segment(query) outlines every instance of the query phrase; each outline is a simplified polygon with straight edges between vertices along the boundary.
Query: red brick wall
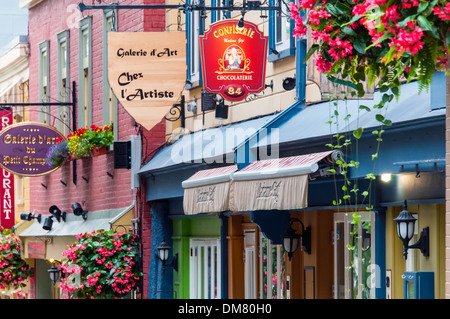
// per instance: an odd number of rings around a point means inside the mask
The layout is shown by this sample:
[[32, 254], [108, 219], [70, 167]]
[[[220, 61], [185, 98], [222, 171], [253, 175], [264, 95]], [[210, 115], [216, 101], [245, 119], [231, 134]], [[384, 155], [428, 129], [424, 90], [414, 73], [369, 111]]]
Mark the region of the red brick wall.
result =
[[[73, 162], [66, 163], [60, 169], [46, 176], [31, 178], [31, 211], [36, 210], [36, 214], [48, 214], [48, 208], [52, 205], [56, 205], [62, 210], [72, 214], [70, 207], [73, 202], [79, 202], [91, 213], [100, 210], [125, 207], [136, 201], [136, 217], [141, 217], [144, 248], [144, 271], [147, 272], [150, 258], [149, 248], [150, 232], [150, 208], [146, 202], [144, 189], [130, 190], [131, 179], [130, 170], [124, 169], [114, 169], [113, 152], [108, 152], [108, 154], [93, 158], [77, 160], [77, 183], [73, 185]], [[89, 10], [81, 14], [75, 7], [81, 1], [77, 0], [46, 0], [29, 9], [30, 77], [30, 102], [39, 102], [39, 43], [49, 39], [50, 61], [50, 99], [53, 103], [58, 100], [57, 81], [57, 33], [68, 29], [70, 33], [70, 83], [76, 80], [78, 88], [78, 47], [79, 31], [76, 27], [79, 19], [88, 15], [92, 16], [92, 119], [94, 125], [101, 125], [103, 116], [103, 80], [103, 10]], [[147, 161], [165, 141], [165, 122], [163, 121], [150, 131], [139, 129], [123, 107], [119, 104], [118, 113], [118, 122], [119, 140], [129, 140], [132, 135], [141, 134], [143, 143], [143, 158]], [[119, 31], [158, 31], [164, 29], [165, 10], [118, 10], [117, 21]], [[132, 0], [121, 2], [121, 4], [165, 3], [164, 1]], [[39, 114], [36, 107], [31, 113], [31, 121], [39, 121]], [[144, 282], [144, 299], [147, 291], [147, 282]]]

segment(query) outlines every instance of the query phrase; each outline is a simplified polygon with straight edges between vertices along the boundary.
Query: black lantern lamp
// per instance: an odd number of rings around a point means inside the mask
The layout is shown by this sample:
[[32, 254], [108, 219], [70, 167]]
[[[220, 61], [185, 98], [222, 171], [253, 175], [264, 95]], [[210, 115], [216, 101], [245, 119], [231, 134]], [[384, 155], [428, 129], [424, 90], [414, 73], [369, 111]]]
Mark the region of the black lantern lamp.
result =
[[173, 267], [174, 271], [178, 271], [178, 253], [176, 253], [173, 257], [172, 261], [170, 264], [166, 264], [168, 260], [171, 247], [166, 243], [164, 239], [163, 239], [162, 243], [158, 246], [158, 254], [159, 258], [161, 261], [163, 266], [163, 270], [167, 267]]
[[407, 210], [407, 202], [405, 199], [404, 205], [404, 209], [394, 220], [397, 224], [397, 233], [399, 237], [403, 243], [403, 254], [405, 261], [407, 258], [407, 253], [409, 248], [415, 249], [419, 249], [425, 257], [429, 257], [429, 227], [424, 227], [421, 233], [419, 239], [414, 245], [409, 245], [409, 241], [413, 238], [416, 218]]
[[61, 272], [60, 268], [56, 265], [55, 264], [56, 262], [61, 263], [56, 260], [52, 262], [52, 266], [48, 271], [50, 279], [54, 285], [60, 280], [61, 276]]
[[[301, 220], [294, 218], [290, 218], [289, 223], [290, 227], [287, 231], [283, 236], [283, 246], [284, 250], [288, 253], [289, 261], [291, 260], [293, 254], [297, 249], [301, 238], [301, 243], [304, 253], [311, 254], [311, 226], [305, 227]], [[292, 227], [293, 222], [299, 222], [302, 228], [302, 233], [298, 234]]]
[[75, 216], [82, 216], [83, 220], [87, 220], [88, 211], [85, 211], [82, 207], [80, 203], [76, 202], [72, 204], [72, 209]]

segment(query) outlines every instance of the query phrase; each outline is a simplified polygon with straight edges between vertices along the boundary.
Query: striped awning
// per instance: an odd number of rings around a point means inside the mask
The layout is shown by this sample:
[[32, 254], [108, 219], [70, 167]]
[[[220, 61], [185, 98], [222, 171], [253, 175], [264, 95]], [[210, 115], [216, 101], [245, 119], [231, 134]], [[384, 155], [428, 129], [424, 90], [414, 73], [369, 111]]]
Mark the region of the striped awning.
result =
[[323, 152], [297, 156], [257, 161], [249, 165], [238, 172], [233, 173], [233, 180], [229, 206], [231, 211], [277, 210], [291, 210], [300, 209], [308, 206], [308, 175], [315, 172], [319, 169], [319, 164], [326, 163], [331, 163], [340, 158], [341, 153], [334, 151]]
[[226, 211], [282, 210], [292, 210], [307, 207], [308, 181], [308, 175], [317, 171], [320, 164], [332, 163], [339, 159], [342, 154], [338, 151], [323, 152], [297, 156], [263, 160], [254, 162], [239, 171], [237, 165], [233, 165], [199, 171], [183, 182], [184, 194], [183, 205], [185, 214], [189, 215], [203, 213], [212, 213]]
[[231, 174], [237, 170], [237, 165], [232, 165], [223, 167], [204, 170], [199, 171], [186, 180], [182, 182], [182, 186], [184, 189], [183, 208], [186, 215], [205, 213], [211, 213], [225, 211], [229, 210], [229, 197]]

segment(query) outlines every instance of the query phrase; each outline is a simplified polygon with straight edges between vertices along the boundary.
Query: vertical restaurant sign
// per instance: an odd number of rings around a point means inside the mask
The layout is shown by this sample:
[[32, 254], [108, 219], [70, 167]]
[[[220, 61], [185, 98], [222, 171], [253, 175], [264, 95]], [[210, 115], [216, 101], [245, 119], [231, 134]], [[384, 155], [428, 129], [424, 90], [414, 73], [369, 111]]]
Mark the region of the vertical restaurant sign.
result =
[[180, 98], [180, 92], [184, 89], [186, 78], [186, 40], [185, 33], [180, 31], [173, 31], [169, 32], [108, 32], [108, 78], [109, 84], [118, 100], [130, 115], [140, 124], [148, 130], [160, 122], [163, 117], [168, 113], [173, 104], [177, 103]]
[[[0, 226], [4, 229], [12, 229], [15, 224], [15, 212], [14, 189], [14, 175], [9, 171], [0, 167], [0, 198], [1, 202], [0, 207]], [[0, 108], [1, 129], [3, 130], [12, 124], [13, 120], [12, 109], [10, 108]]]
[[261, 32], [255, 24], [247, 21], [242, 29], [237, 28], [238, 20], [222, 20], [211, 25], [209, 30], [204, 35], [200, 37], [200, 45], [202, 66], [204, 86], [205, 90], [211, 93], [218, 93], [225, 99], [231, 101], [241, 101], [250, 93], [257, 93], [261, 91], [265, 88], [265, 76], [268, 38]]

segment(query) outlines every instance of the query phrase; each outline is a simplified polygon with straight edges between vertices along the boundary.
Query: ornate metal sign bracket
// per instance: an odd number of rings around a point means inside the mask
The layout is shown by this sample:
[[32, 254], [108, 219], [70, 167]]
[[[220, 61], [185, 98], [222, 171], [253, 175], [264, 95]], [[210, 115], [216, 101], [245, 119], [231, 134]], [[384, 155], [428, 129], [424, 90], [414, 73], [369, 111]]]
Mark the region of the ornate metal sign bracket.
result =
[[181, 121], [181, 127], [185, 129], [185, 98], [182, 94], [180, 103], [176, 104], [175, 105], [174, 103], [169, 112], [170, 115], [174, 116], [178, 114], [178, 116], [169, 118], [166, 115], [165, 119], [172, 122], [179, 120]]

